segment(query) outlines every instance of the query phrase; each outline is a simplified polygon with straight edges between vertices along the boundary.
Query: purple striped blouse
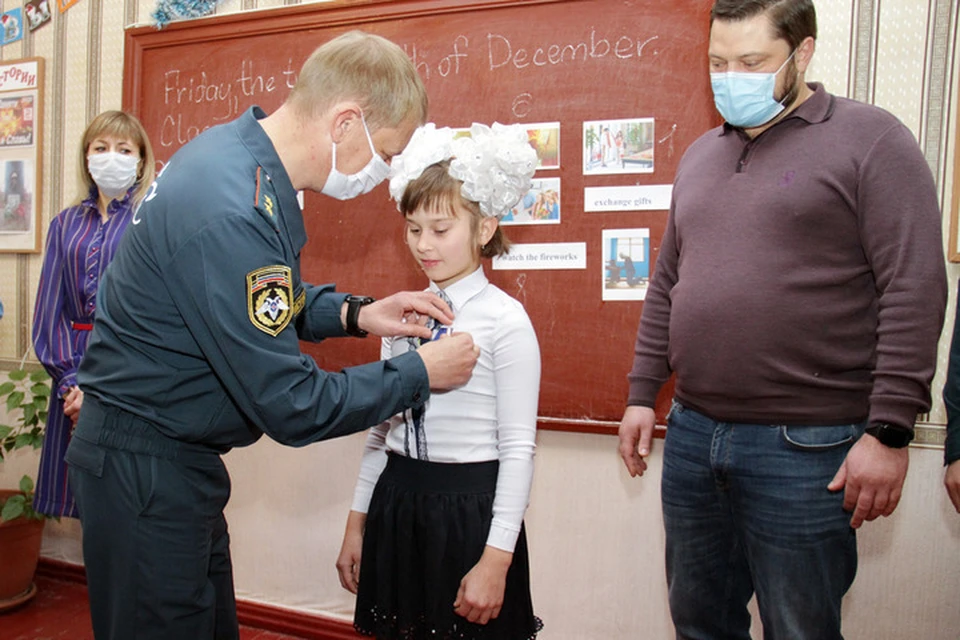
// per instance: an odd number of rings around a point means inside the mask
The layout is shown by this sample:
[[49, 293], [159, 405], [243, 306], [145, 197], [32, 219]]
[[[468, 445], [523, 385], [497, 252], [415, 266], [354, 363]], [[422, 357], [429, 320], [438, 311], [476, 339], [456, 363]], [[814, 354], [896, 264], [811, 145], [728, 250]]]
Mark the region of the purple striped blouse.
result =
[[96, 308], [96, 293], [104, 271], [112, 259], [133, 212], [131, 194], [137, 189], [135, 184], [122, 199], [110, 201], [107, 222], [102, 221], [97, 205], [97, 193], [95, 188], [83, 202], [62, 211], [51, 221], [36, 300], [32, 334], [34, 350], [39, 360], [50, 375], [56, 392], [51, 399], [35, 497], [35, 508], [45, 513], [60, 516], [76, 516], [75, 507], [66, 482], [66, 468], [63, 458], [72, 428], [70, 421], [63, 413], [62, 397], [70, 387], [76, 386], [76, 374], [91, 332], [75, 326], [92, 324]]

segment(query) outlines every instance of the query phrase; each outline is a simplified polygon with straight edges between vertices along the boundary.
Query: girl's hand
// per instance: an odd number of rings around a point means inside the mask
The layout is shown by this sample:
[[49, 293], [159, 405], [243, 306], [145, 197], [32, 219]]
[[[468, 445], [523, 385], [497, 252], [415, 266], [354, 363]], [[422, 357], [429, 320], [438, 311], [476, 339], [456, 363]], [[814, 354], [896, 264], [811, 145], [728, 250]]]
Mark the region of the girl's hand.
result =
[[490, 546], [486, 546], [480, 561], [462, 578], [454, 605], [454, 612], [471, 622], [479, 624], [487, 624], [490, 620], [498, 617], [502, 606], [507, 572], [512, 561], [512, 553]]
[[339, 575], [341, 586], [355, 595], [358, 588], [364, 523], [366, 515], [352, 510], [348, 516], [346, 528], [340, 553], [336, 562], [336, 567]]

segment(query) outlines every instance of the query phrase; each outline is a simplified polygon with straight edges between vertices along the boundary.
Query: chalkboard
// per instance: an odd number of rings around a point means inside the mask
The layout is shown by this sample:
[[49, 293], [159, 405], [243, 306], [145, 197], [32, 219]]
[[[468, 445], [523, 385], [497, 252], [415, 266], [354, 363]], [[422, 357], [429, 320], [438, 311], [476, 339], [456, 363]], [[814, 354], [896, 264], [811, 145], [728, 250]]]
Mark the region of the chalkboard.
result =
[[[601, 257], [603, 229], [649, 228], [650, 263], [654, 263], [666, 220], [666, 208], [649, 211], [584, 212], [584, 188], [670, 184], [683, 151], [696, 137], [718, 122], [709, 88], [706, 51], [711, 0], [497, 0], [485, 2], [453, 0], [367, 0], [311, 4], [176, 23], [162, 29], [139, 27], [126, 31], [124, 107], [139, 116], [150, 135], [160, 164], [205, 128], [231, 120], [255, 103], [269, 112], [281, 104], [308, 54], [328, 39], [354, 28], [382, 35], [402, 46], [415, 62], [429, 92], [431, 120], [441, 126], [466, 127], [473, 122], [560, 123], [559, 168], [538, 171], [536, 178], [560, 178], [562, 218], [559, 224], [506, 227], [507, 234], [516, 244], [586, 243], [586, 269], [487, 271], [492, 281], [523, 302], [539, 335], [543, 369], [539, 411], [543, 428], [613, 432], [624, 408], [635, 335], [642, 306], [640, 301], [603, 301], [600, 292], [608, 273]], [[310, 239], [301, 260], [304, 278], [315, 283], [336, 282], [339, 290], [381, 296], [403, 289], [422, 289], [426, 283], [403, 245], [401, 220], [384, 186], [345, 204], [308, 192], [303, 210]], [[653, 119], [652, 172], [598, 176], [584, 171], [584, 121]], [[378, 358], [378, 341], [344, 339], [304, 347], [325, 369], [334, 370]], [[669, 400], [669, 385], [657, 405], [661, 420]]]

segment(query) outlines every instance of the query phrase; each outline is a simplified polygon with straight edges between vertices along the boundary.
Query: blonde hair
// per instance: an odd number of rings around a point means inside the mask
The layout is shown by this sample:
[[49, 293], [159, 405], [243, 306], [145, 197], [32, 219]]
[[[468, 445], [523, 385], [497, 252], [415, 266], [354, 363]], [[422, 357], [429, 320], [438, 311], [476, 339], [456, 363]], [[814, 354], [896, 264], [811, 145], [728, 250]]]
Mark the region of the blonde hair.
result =
[[383, 37], [358, 31], [350, 31], [322, 45], [314, 51], [304, 64], [297, 80], [287, 100], [301, 115], [311, 117], [320, 113], [342, 100], [355, 100], [363, 111], [365, 120], [371, 130], [387, 127], [392, 129], [413, 119], [418, 126], [426, 121], [428, 102], [426, 90], [411, 59], [400, 47]]
[[134, 205], [138, 204], [146, 195], [155, 178], [155, 157], [147, 134], [143, 126], [136, 117], [126, 112], [115, 110], [108, 110], [95, 117], [84, 131], [80, 148], [80, 177], [86, 188], [78, 199], [78, 203], [86, 199], [96, 186], [87, 166], [87, 155], [91, 144], [98, 138], [109, 136], [120, 139], [128, 139], [138, 146], [141, 161], [138, 167], [136, 183], [138, 187], [131, 197]]
[[[482, 214], [479, 204], [464, 197], [461, 191], [462, 181], [449, 175], [449, 159], [431, 165], [424, 169], [420, 176], [409, 182], [398, 205], [401, 214], [406, 216], [422, 208], [448, 212], [452, 216], [457, 216], [457, 203], [471, 213], [471, 227], [474, 238], [478, 234], [480, 223], [486, 217]], [[506, 236], [498, 225], [492, 237], [480, 250], [481, 257], [490, 258], [508, 253], [512, 243]]]

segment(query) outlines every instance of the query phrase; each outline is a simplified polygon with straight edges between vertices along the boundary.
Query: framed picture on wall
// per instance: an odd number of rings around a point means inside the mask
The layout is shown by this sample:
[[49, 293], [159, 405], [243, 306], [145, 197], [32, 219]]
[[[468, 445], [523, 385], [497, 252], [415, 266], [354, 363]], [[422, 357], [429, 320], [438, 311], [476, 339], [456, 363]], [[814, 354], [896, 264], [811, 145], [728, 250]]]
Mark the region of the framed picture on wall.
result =
[[38, 253], [41, 248], [40, 209], [42, 141], [41, 135], [43, 71], [43, 58], [31, 58], [0, 63], [0, 253]]

